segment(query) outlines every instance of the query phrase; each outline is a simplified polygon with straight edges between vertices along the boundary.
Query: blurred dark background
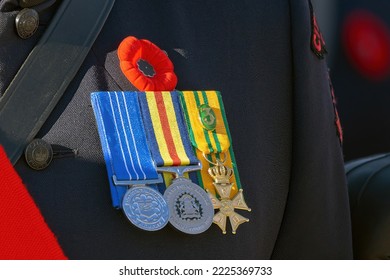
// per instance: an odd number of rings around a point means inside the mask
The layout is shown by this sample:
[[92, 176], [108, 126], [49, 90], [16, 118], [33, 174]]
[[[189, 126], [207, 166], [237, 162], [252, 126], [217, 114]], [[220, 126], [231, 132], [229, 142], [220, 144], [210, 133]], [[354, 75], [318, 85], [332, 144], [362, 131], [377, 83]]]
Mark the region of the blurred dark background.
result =
[[338, 109], [344, 134], [344, 155], [346, 161], [365, 156], [379, 153], [390, 152], [390, 0], [312, 0], [315, 12], [328, 49], [327, 61], [330, 69], [330, 74], [334, 85]]

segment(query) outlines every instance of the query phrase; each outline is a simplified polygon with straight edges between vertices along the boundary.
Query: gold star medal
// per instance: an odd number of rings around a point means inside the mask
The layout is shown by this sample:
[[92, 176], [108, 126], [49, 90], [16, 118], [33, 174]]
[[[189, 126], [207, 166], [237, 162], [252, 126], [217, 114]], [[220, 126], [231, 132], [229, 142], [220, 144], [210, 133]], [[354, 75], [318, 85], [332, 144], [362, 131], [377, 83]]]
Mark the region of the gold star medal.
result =
[[184, 91], [179, 93], [182, 107], [189, 132], [191, 142], [195, 150], [197, 157], [201, 162], [203, 167], [198, 176], [199, 184], [208, 192], [214, 207], [217, 211], [212, 221], [219, 226], [225, 235], [227, 219], [229, 217], [233, 235], [240, 224], [250, 221], [234, 211], [238, 209], [250, 211], [244, 199], [240, 180], [231, 142], [230, 132], [227, 125], [226, 116], [220, 93], [216, 91]]

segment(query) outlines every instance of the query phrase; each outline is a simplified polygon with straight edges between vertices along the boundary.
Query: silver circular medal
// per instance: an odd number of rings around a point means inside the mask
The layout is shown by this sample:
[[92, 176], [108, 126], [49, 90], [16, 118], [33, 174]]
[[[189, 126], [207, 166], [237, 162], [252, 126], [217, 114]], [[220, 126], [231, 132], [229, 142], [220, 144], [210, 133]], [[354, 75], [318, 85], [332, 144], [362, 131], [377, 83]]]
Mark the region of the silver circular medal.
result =
[[122, 207], [125, 214], [132, 224], [141, 229], [148, 231], [156, 231], [165, 227], [169, 220], [169, 211], [168, 206], [164, 198], [158, 191], [146, 186], [135, 186], [128, 189], [123, 198]]
[[209, 196], [202, 188], [185, 178], [177, 178], [167, 189], [164, 194], [164, 197], [168, 204], [171, 216], [169, 222], [177, 229], [188, 234], [198, 234], [207, 230], [211, 225], [213, 221], [214, 213], [213, 205]]

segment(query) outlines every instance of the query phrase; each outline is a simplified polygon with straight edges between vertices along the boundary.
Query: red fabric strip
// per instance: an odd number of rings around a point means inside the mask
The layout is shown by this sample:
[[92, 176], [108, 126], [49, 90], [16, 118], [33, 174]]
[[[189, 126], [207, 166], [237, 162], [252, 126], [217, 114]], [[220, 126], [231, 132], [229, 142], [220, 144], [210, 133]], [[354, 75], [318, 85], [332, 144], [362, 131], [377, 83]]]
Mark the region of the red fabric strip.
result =
[[7, 157], [4, 150], [0, 145], [0, 259], [16, 260], [57, 259], [67, 259], [53, 234], [45, 222], [39, 210], [10, 162]]
[[155, 92], [154, 97], [155, 95], [156, 102], [158, 109], [160, 119], [163, 130], [165, 141], [166, 141], [169, 153], [173, 161], [173, 166], [177, 166], [181, 165], [181, 161], [177, 153], [175, 145], [172, 136], [171, 130], [168, 119], [167, 114], [162, 95], [162, 92]]

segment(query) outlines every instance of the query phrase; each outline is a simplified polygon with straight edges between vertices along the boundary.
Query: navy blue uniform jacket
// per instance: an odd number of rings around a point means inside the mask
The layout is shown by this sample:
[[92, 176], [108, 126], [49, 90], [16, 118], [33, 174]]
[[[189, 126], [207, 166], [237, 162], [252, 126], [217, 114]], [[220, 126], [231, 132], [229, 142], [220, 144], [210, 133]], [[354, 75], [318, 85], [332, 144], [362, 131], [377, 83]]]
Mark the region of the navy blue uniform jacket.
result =
[[[160, 1], [117, 0], [104, 27], [75, 78], [37, 136], [51, 143], [79, 150], [79, 157], [54, 160], [48, 168], [39, 172], [30, 169], [22, 158], [15, 166], [65, 253], [70, 259], [344, 259], [352, 258], [350, 218], [341, 147], [335, 123], [335, 114], [329, 84], [326, 59], [319, 59], [311, 49], [311, 15], [308, 0], [183, 1], [179, 0]], [[178, 232], [169, 226], [158, 232], [144, 232], [132, 226], [121, 212], [112, 207], [104, 161], [90, 100], [90, 93], [96, 91], [136, 90], [120, 71], [116, 50], [120, 42], [127, 36], [148, 39], [167, 52], [175, 67], [179, 90], [218, 90], [222, 93], [232, 136], [241, 179], [247, 202], [253, 212], [242, 214], [251, 220], [240, 226], [235, 236], [229, 232], [224, 236], [215, 224], [204, 234], [192, 236]], [[0, 92], [4, 92], [12, 78], [45, 29], [44, 22], [36, 34], [28, 40], [19, 39], [12, 25], [0, 24], [0, 45], [13, 55], [0, 57]], [[12, 0], [1, 0], [1, 22], [7, 23], [17, 9]]]

